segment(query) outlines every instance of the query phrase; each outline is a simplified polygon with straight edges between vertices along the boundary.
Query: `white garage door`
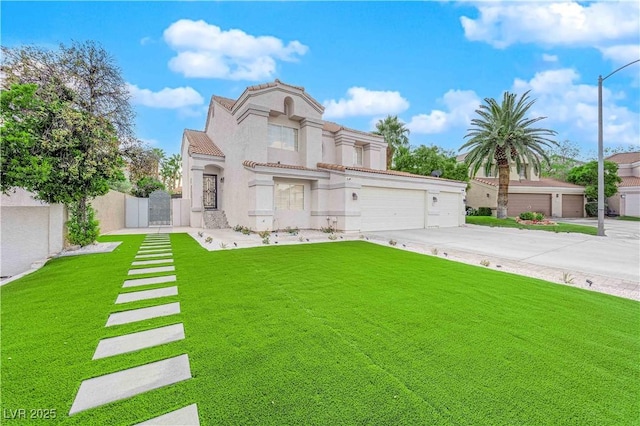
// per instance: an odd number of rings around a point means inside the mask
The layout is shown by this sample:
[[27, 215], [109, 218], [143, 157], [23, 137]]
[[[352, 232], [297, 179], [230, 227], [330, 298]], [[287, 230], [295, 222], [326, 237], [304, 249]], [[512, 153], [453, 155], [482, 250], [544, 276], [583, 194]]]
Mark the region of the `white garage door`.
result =
[[412, 229], [424, 228], [425, 222], [425, 191], [374, 187], [363, 187], [360, 191], [361, 223], [361, 231], [368, 231]]
[[437, 196], [440, 213], [438, 224], [439, 227], [454, 227], [459, 226], [460, 202], [460, 194], [456, 193], [446, 193], [442, 192]]
[[634, 193], [627, 193], [625, 197], [625, 210], [624, 214], [627, 216], [631, 216], [640, 217], [640, 194]]

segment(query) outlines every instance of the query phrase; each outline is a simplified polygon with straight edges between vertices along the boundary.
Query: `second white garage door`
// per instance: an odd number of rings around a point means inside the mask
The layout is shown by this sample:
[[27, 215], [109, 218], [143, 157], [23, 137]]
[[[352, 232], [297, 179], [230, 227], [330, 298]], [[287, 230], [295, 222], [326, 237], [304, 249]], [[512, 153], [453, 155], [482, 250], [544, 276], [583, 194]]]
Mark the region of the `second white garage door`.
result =
[[625, 196], [625, 208], [624, 215], [631, 216], [640, 217], [640, 194], [636, 193], [627, 193]]
[[362, 187], [359, 198], [361, 210], [361, 231], [368, 231], [412, 229], [425, 228], [425, 191], [374, 187]]

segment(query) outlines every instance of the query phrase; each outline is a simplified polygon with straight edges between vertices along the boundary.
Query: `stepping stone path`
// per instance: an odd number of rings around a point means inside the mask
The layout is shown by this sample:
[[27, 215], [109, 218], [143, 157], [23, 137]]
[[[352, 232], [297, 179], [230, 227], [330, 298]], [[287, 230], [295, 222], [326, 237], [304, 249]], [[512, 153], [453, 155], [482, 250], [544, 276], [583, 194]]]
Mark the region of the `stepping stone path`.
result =
[[[70, 415], [177, 383], [191, 378], [189, 358], [187, 353], [174, 357], [149, 363], [85, 380], [81, 384], [69, 413]], [[156, 305], [144, 308], [126, 310], [110, 314], [104, 327], [110, 327], [160, 317], [180, 314], [180, 302], [164, 303], [162, 298], [178, 295], [178, 286], [168, 284], [177, 282], [177, 275], [166, 275], [167, 272], [175, 272], [175, 266], [154, 267], [129, 269], [128, 275], [152, 274], [157, 276], [125, 280], [122, 288], [139, 287], [167, 283], [164, 287], [120, 293], [114, 304], [119, 305], [142, 300], [158, 299]], [[124, 354], [162, 345], [185, 339], [184, 327], [182, 323], [178, 323], [100, 340], [93, 357], [94, 360]], [[140, 266], [173, 263], [169, 234], [153, 234], [146, 237], [131, 266]], [[140, 425], [200, 425], [197, 404], [192, 404], [138, 424]]]

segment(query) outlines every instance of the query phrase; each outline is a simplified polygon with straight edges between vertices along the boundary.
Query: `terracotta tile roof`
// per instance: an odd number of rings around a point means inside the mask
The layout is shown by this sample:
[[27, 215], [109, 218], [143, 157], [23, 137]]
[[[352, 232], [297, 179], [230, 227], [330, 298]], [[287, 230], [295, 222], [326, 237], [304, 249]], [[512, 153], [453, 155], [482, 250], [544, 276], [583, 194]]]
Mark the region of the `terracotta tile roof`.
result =
[[221, 157], [225, 157], [224, 153], [214, 143], [205, 132], [188, 129], [185, 129], [184, 133], [189, 143], [188, 153], [190, 154], [194, 153], [214, 156]]
[[629, 164], [634, 163], [640, 161], [640, 151], [636, 152], [632, 152], [620, 153], [609, 156], [605, 160], [614, 162], [618, 164]]
[[211, 98], [221, 105], [230, 111], [231, 111], [233, 107], [235, 104], [236, 100], [220, 96], [215, 95]]
[[341, 130], [345, 130], [351, 132], [353, 132], [370, 136], [377, 136], [382, 138], [382, 136], [373, 134], [372, 132], [367, 132], [346, 127], [337, 123], [328, 121], [324, 121], [323, 130], [335, 133]]
[[388, 175], [404, 177], [417, 178], [432, 180], [444, 181], [461, 182], [454, 180], [414, 174], [405, 172], [390, 170], [382, 170], [353, 166], [345, 166], [336, 164], [322, 163], [317, 163], [318, 168], [332, 170], [341, 171], [343, 172], [348, 170], [351, 171]]
[[[555, 179], [547, 178], [542, 178], [538, 181], [528, 180], [509, 180], [509, 187], [548, 187], [571, 188], [584, 188], [581, 186]], [[498, 187], [498, 178], [475, 178], [476, 181], [487, 184], [493, 186]]]
[[245, 167], [255, 168], [256, 166], [269, 167], [288, 169], [303, 170], [317, 171], [317, 169], [313, 169], [302, 166], [292, 165], [277, 163], [264, 163], [246, 160], [242, 162]]
[[628, 176], [626, 177], [621, 177], [622, 181], [618, 186], [621, 187], [629, 187], [640, 186], [640, 177], [632, 176]]
[[304, 92], [305, 91], [304, 87], [300, 86], [296, 86], [281, 82], [278, 78], [274, 80], [276, 81], [247, 87], [246, 90], [249, 91], [254, 91], [263, 89], [267, 88], [276, 87], [277, 85], [281, 85], [290, 87]]

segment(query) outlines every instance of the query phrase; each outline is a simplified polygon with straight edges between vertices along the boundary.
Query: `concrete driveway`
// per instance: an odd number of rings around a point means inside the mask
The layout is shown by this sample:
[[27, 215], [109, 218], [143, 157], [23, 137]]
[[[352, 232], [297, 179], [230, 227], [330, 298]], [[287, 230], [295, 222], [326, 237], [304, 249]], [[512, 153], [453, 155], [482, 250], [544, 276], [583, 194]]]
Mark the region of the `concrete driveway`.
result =
[[[402, 243], [423, 245], [436, 248], [440, 251], [453, 250], [520, 262], [524, 266], [532, 266], [579, 273], [587, 277], [591, 274], [635, 284], [640, 283], [640, 222], [608, 220], [604, 223], [607, 237], [599, 237], [580, 234], [556, 233], [551, 232], [488, 227], [472, 225], [454, 228], [393, 231], [385, 231], [373, 233], [377, 238], [388, 240], [393, 239]], [[589, 220], [576, 220], [570, 222], [597, 226], [597, 222]]]

